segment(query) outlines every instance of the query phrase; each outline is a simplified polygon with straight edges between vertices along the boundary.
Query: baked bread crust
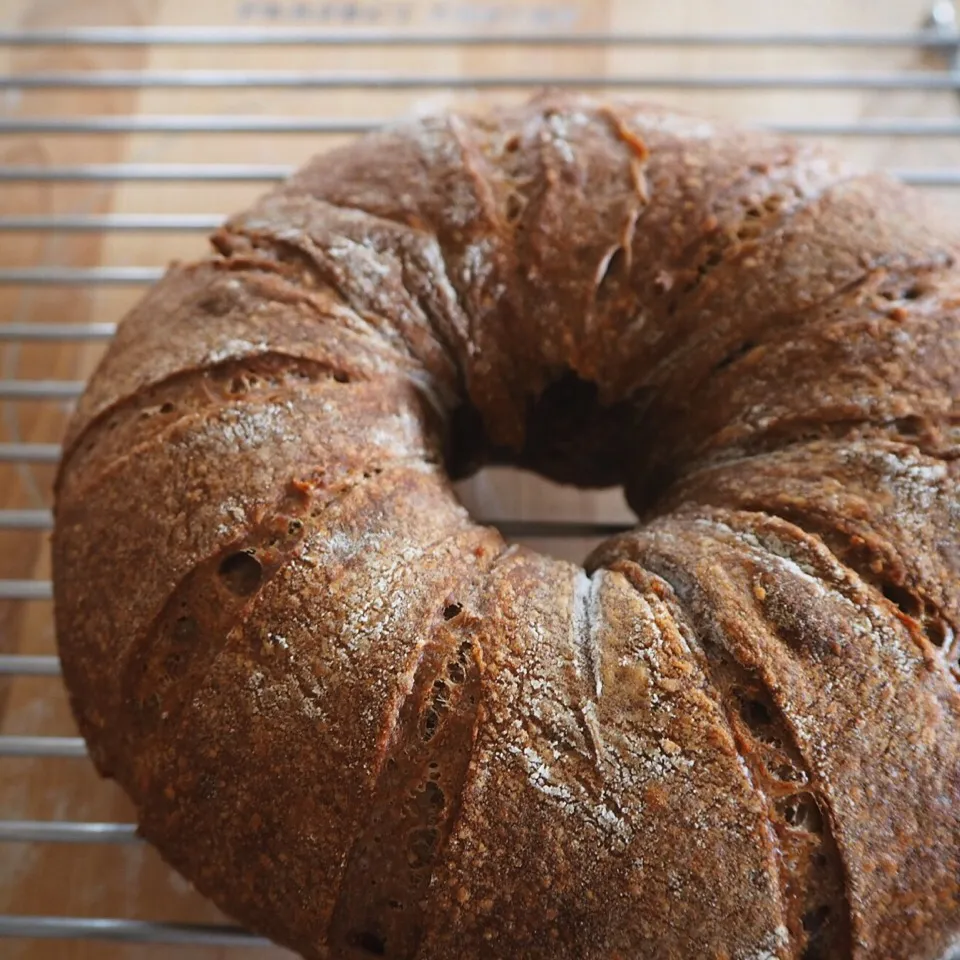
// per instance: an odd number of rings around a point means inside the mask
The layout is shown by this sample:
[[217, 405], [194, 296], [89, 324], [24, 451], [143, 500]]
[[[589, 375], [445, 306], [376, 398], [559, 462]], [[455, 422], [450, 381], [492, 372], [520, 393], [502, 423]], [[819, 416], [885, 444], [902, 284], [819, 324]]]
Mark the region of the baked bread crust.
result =
[[[97, 767], [134, 798], [143, 834], [202, 891], [245, 924], [312, 958], [794, 958], [936, 958], [960, 940], [960, 460], [960, 285], [956, 241], [909, 191], [879, 175], [854, 173], [823, 150], [638, 105], [547, 94], [524, 106], [401, 123], [316, 159], [217, 233], [211, 259], [173, 267], [124, 321], [71, 420], [58, 481], [53, 552], [58, 644], [76, 716]], [[488, 460], [508, 460], [578, 484], [623, 484], [642, 525], [598, 548], [583, 568], [513, 547], [466, 515], [449, 480]]]

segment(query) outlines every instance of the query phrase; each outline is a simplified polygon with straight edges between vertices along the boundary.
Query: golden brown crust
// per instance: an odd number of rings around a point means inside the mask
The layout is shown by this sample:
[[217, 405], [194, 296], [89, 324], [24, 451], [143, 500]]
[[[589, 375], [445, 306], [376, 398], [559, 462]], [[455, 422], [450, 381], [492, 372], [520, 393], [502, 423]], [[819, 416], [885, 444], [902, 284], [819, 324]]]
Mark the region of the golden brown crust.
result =
[[[857, 174], [823, 151], [650, 108], [547, 93], [523, 107], [398, 124], [316, 160], [217, 232], [211, 260], [172, 269], [125, 321], [72, 419], [58, 483], [54, 555], [58, 636], [66, 681], [94, 762], [137, 802], [142, 833], [200, 889], [245, 923], [312, 958], [725, 958], [729, 960], [934, 960], [960, 940], [960, 287], [956, 242], [906, 190], [880, 176]], [[449, 481], [485, 460], [508, 460], [572, 483], [621, 484], [645, 523], [600, 548], [583, 569], [513, 548], [466, 516]]]

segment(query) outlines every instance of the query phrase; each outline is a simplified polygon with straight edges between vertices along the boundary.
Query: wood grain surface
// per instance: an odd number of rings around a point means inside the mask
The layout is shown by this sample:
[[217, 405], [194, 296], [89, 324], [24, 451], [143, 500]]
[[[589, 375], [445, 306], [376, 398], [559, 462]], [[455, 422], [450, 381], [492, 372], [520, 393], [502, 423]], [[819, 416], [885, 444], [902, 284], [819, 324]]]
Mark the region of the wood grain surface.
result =
[[[908, 0], [805, 0], [803, 4], [754, 0], [649, 2], [610, 0], [452, 2], [383, 0], [353, 3], [234, 0], [98, 0], [81, 4], [64, 0], [5, 0], [0, 6], [2, 28], [41, 29], [82, 25], [217, 25], [343, 27], [351, 24], [462, 33], [518, 30], [667, 31], [912, 30], [922, 23], [928, 4]], [[935, 57], [913, 49], [789, 49], [645, 48], [626, 45], [582, 48], [456, 46], [426, 47], [0, 47], [0, 73], [7, 75], [68, 70], [269, 69], [468, 77], [497, 75], [618, 77], [656, 74], [687, 77], [716, 73], [780, 74], [930, 70], [944, 67]], [[221, 922], [219, 914], [144, 845], [0, 844], [0, 912], [201, 922]], [[163, 114], [301, 116], [379, 119], [470, 99], [440, 88], [421, 90], [110, 89], [4, 90], [0, 103], [4, 118]], [[344, 138], [321, 135], [200, 134], [104, 134], [0, 135], [0, 165], [214, 162], [292, 165]], [[637, 94], [703, 113], [746, 120], [813, 121], [889, 117], [955, 117], [960, 110], [956, 91], [661, 90]], [[0, 183], [0, 214], [229, 213], [255, 197], [262, 184], [122, 183]], [[131, 822], [132, 809], [114, 785], [99, 781], [86, 760], [0, 759], [0, 819]], [[197, 233], [128, 233], [0, 232], [0, 267], [160, 265], [202, 253], [205, 240]], [[463, 499], [479, 514], [490, 517], [621, 520], [629, 517], [619, 492], [587, 493], [560, 489], [535, 478], [500, 470], [485, 472], [464, 486]], [[0, 285], [0, 322], [116, 321], [141, 293], [139, 287]], [[229, 949], [0, 939], [0, 956], [14, 960], [139, 960], [146, 957], [192, 960], [280, 957], [284, 951], [258, 948]], [[75, 731], [58, 679], [0, 677], [0, 734], [74, 735]], [[100, 345], [6, 344], [0, 352], [0, 379], [83, 379], [94, 366]], [[960, 168], [960, 143], [955, 139], [849, 138], [840, 145], [854, 159], [875, 166]], [[54, 653], [50, 602], [0, 602], [0, 652]], [[0, 402], [0, 441], [58, 442], [68, 408], [59, 402]], [[0, 530], [0, 578], [45, 578], [49, 575], [46, 533]], [[0, 464], [0, 509], [49, 507], [51, 467]], [[533, 543], [574, 559], [585, 554], [589, 540]], [[960, 189], [942, 189], [936, 199], [960, 216]], [[523, 91], [506, 90], [484, 96], [517, 99]]]

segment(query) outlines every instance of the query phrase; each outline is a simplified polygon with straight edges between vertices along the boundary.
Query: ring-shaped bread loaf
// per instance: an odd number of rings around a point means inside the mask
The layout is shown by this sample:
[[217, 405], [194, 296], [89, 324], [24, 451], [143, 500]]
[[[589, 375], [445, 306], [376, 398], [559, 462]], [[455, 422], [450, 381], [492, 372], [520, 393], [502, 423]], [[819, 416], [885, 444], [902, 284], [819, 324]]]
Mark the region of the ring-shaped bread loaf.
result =
[[[210, 259], [173, 267], [123, 322], [70, 424], [58, 482], [54, 552], [57, 631], [65, 678], [94, 762], [135, 800], [143, 835], [202, 892], [244, 923], [311, 958], [622, 960], [674, 958], [933, 958], [949, 954], [960, 938], [960, 469], [960, 284], [956, 238], [934, 224], [920, 197], [881, 175], [856, 173], [821, 149], [637, 105], [547, 94], [524, 106], [402, 122], [316, 159], [216, 233]], [[642, 523], [598, 548], [583, 568], [516, 547], [469, 518], [450, 479], [497, 460], [580, 485], [622, 484]]]

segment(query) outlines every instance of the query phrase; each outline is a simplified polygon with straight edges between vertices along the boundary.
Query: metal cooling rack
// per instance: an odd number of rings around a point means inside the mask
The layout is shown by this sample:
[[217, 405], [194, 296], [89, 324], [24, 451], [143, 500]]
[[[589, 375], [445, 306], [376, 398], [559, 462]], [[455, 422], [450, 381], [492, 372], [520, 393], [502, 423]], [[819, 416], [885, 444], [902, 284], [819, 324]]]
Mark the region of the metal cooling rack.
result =
[[[954, 4], [940, 0], [924, 28], [896, 33], [863, 32], [614, 34], [583, 32], [453, 34], [365, 29], [210, 27], [102, 27], [33, 32], [0, 29], [0, 48], [126, 48], [143, 46], [228, 48], [237, 62], [231, 69], [45, 71], [0, 77], [2, 91], [122, 89], [150, 90], [255, 89], [266, 91], [313, 91], [318, 97], [367, 91], [518, 90], [549, 85], [651, 93], [682, 90], [767, 91], [960, 92], [960, 36]], [[675, 48], [784, 49], [839, 52], [848, 49], [907, 50], [924, 53], [928, 69], [879, 72], [825, 72], [622, 75], [400, 75], [384, 72], [253, 70], [243, 68], [250, 50], [285, 46], [364, 50], [416, 46], [428, 51], [490, 47], [664, 50]], [[377, 125], [377, 119], [268, 115], [81, 115], [0, 118], [0, 138], [24, 134], [42, 135], [144, 133], [217, 135], [235, 133], [328, 135], [361, 132]], [[291, 168], [280, 163], [135, 163], [0, 166], [2, 189], [31, 184], [268, 184], [284, 177]], [[174, 945], [240, 946], [264, 945], [266, 941], [229, 926], [72, 917], [2, 915], [0, 937], [51, 939], [77, 938]], [[0, 216], [0, 231], [32, 233], [149, 233], [210, 231], [227, 211], [207, 214], [166, 212], [81, 214], [51, 212], [40, 215]], [[883, 115], [850, 121], [776, 122], [765, 126], [802, 136], [930, 138], [960, 138], [960, 116], [902, 117]], [[147, 284], [161, 275], [160, 267], [102, 264], [91, 266], [0, 266], [0, 285], [109, 287]], [[132, 823], [0, 820], [0, 842], [129, 844], [139, 842]], [[112, 322], [70, 323], [48, 322], [0, 324], [0, 350], [32, 344], [105, 343], [116, 329]], [[87, 755], [80, 737], [0, 735], [0, 758], [57, 758], [69, 763]], [[80, 381], [0, 378], [0, 402], [74, 401], [83, 387]], [[594, 537], [624, 529], [620, 523], [499, 521], [499, 526], [511, 537]], [[48, 442], [0, 442], [0, 465], [52, 465], [58, 460], [59, 446]], [[56, 656], [0, 654], [0, 677], [58, 677]], [[960, 188], [960, 165], [951, 168], [893, 168], [902, 181], [928, 188]], [[0, 509], [0, 530], [48, 532], [52, 521], [48, 509]], [[0, 601], [50, 601], [49, 580], [0, 580]]]

